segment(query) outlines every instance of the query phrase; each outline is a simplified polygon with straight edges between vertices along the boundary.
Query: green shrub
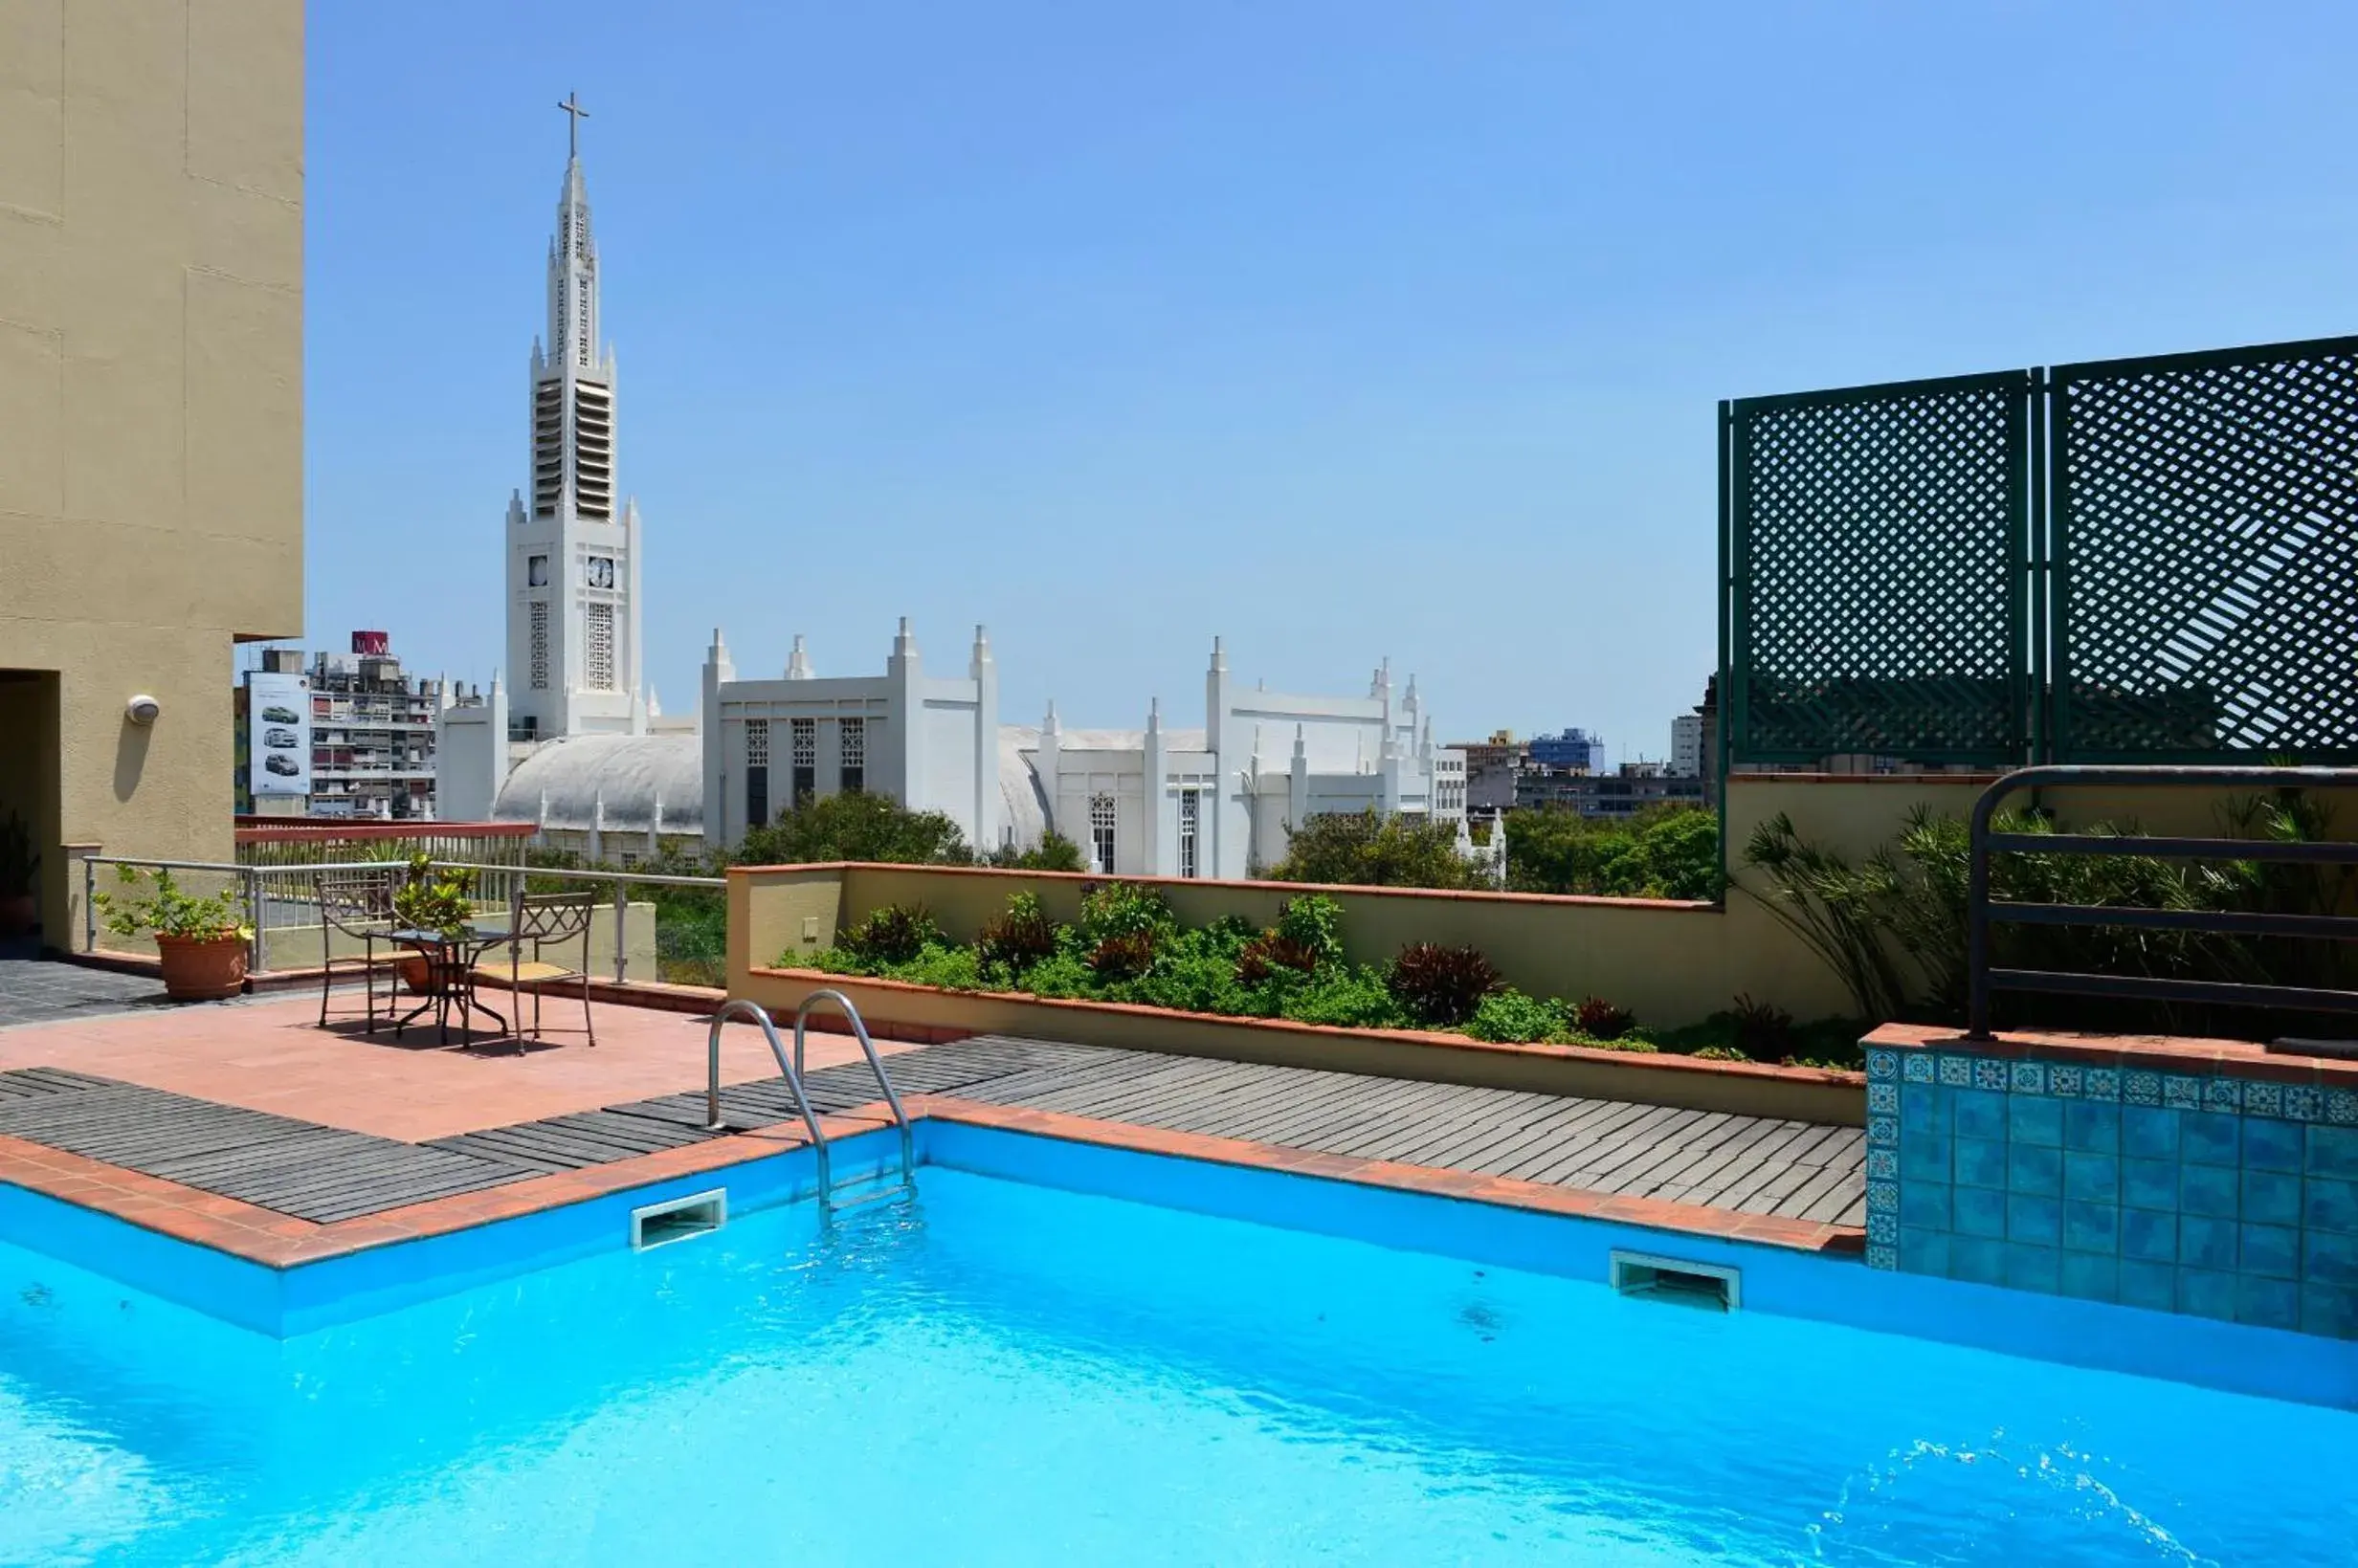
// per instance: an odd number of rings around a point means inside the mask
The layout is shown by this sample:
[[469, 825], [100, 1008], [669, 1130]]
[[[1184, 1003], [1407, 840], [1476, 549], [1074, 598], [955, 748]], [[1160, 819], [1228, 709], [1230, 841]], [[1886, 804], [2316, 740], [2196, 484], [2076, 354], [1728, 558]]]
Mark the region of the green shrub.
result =
[[989, 988], [978, 951], [974, 947], [928, 943], [908, 961], [886, 966], [886, 978], [959, 991], [977, 991]]
[[1717, 813], [1683, 805], [1664, 805], [1623, 819], [1592, 819], [1562, 807], [1523, 808], [1505, 814], [1510, 885], [1519, 890], [1550, 894], [1708, 900], [1719, 896], [1724, 887]]
[[859, 792], [807, 799], [781, 812], [772, 822], [747, 830], [733, 856], [740, 865], [803, 864], [834, 861], [969, 864], [973, 858], [955, 821], [940, 811], [911, 811], [888, 794]]
[[1092, 951], [1110, 938], [1144, 935], [1156, 941], [1177, 931], [1178, 921], [1160, 893], [1151, 887], [1126, 882], [1104, 882], [1090, 888], [1083, 895], [1076, 930], [1082, 945]]
[[946, 939], [923, 905], [885, 905], [872, 912], [838, 938], [838, 945], [857, 959], [879, 966], [909, 962], [928, 944], [946, 945]]
[[1407, 816], [1379, 818], [1372, 808], [1356, 814], [1324, 814], [1291, 827], [1286, 856], [1265, 873], [1272, 880], [1310, 883], [1467, 889], [1488, 886], [1487, 872], [1471, 864], [1458, 852], [1454, 825]]
[[1100, 982], [1081, 955], [1060, 948], [1055, 954], [1034, 966], [1024, 977], [1024, 988], [1038, 996], [1061, 998], [1086, 998], [1096, 994]]
[[1502, 987], [1503, 979], [1497, 967], [1476, 947], [1449, 946], [1426, 942], [1405, 946], [1392, 965], [1388, 982], [1390, 994], [1408, 1015], [1430, 1027], [1455, 1028], [1473, 1017], [1484, 999]]
[[1755, 1058], [1740, 1047], [1708, 1046], [1696, 1050], [1691, 1053], [1696, 1059], [1738, 1062], [1749, 1062]]
[[1050, 828], [1036, 847], [1019, 851], [1005, 846], [990, 854], [986, 863], [995, 868], [1051, 872], [1079, 872], [1088, 870], [1077, 843]]
[[1560, 1037], [1567, 1029], [1567, 1021], [1559, 1004], [1504, 987], [1483, 997], [1464, 1031], [1476, 1039], [1495, 1043], [1534, 1043]]
[[1400, 1027], [1409, 1022], [1392, 999], [1382, 972], [1371, 967], [1333, 964], [1316, 971], [1284, 992], [1279, 1015], [1305, 1023], [1355, 1027]]
[[1307, 894], [1289, 898], [1281, 906], [1273, 933], [1279, 939], [1310, 956], [1312, 962], [1304, 968], [1343, 960], [1342, 909], [1338, 901], [1324, 894]]
[[1185, 1010], [1247, 1016], [1259, 1010], [1257, 996], [1237, 982], [1237, 950], [1243, 944], [1235, 927], [1251, 930], [1240, 922], [1226, 922], [1217, 926], [1188, 932], [1164, 943], [1150, 970], [1124, 988], [1124, 1000]]
[[1630, 1053], [1657, 1053], [1660, 1049], [1658, 1045], [1640, 1036], [1631, 1035], [1604, 1038], [1587, 1035], [1575, 1030], [1568, 1037], [1568, 1043], [1587, 1049]]

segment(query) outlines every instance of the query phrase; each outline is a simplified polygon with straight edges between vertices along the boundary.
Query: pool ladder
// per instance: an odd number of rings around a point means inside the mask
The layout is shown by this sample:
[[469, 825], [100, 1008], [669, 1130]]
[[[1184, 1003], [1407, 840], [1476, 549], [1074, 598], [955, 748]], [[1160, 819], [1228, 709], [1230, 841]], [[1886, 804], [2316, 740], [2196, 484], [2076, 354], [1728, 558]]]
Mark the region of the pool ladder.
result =
[[[724, 1025], [733, 1018], [748, 1018], [759, 1025], [790, 1090], [816, 1159], [817, 1195], [823, 1218], [838, 1209], [915, 1192], [913, 1135], [910, 1122], [854, 1002], [840, 991], [823, 988], [805, 999], [796, 1012], [790, 1059], [772, 1019], [766, 1009], [748, 999], [729, 999], [712, 1017], [708, 1039], [708, 1073], [706, 1131], [718, 1133], [727, 1129], [721, 1108], [720, 1044]], [[814, 1008], [830, 1002], [844, 1014], [877, 1080], [899, 1131], [901, 1157], [898, 1183], [881, 1176], [859, 1179], [848, 1185], [863, 1190], [849, 1200], [839, 1198], [832, 1175], [830, 1147], [806, 1092], [803, 1069], [808, 1018]]]

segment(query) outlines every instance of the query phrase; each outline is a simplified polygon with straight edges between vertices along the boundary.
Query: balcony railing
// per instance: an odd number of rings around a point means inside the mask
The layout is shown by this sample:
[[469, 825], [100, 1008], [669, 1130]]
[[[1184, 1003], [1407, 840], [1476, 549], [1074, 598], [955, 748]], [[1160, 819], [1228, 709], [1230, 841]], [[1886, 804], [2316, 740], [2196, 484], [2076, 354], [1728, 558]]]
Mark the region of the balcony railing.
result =
[[1991, 960], [1991, 922], [2064, 926], [2100, 926], [2170, 932], [2358, 942], [2358, 917], [2340, 915], [2014, 902], [1991, 898], [1990, 856], [1993, 853], [2125, 855], [2327, 866], [2358, 866], [2358, 843], [2315, 840], [2242, 839], [2146, 834], [2002, 833], [1991, 826], [1998, 804], [2011, 796], [2040, 787], [2249, 787], [2273, 791], [2358, 788], [2358, 768], [2183, 765], [2044, 765], [2011, 772], [1981, 792], [1971, 815], [1968, 919], [1969, 1024], [1973, 1038], [1989, 1039], [1993, 990], [2060, 993], [2122, 1000], [2272, 1008], [2299, 1012], [2358, 1012], [2358, 990], [2169, 977], [1992, 967]]

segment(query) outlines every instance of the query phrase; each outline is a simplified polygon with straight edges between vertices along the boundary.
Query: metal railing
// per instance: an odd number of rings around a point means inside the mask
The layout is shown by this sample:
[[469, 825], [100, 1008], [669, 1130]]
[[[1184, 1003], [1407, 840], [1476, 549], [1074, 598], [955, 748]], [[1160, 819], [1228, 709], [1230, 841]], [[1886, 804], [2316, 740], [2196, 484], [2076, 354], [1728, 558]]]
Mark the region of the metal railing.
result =
[[893, 1115], [900, 1135], [901, 1186], [852, 1200], [855, 1204], [902, 1190], [914, 1192], [914, 1151], [912, 1127], [854, 1003], [840, 991], [820, 990], [805, 999], [796, 1015], [793, 1050], [790, 1058], [767, 1009], [745, 998], [728, 1000], [713, 1014], [708, 1030], [708, 1073], [705, 1130], [716, 1134], [728, 1131], [722, 1110], [720, 1046], [724, 1027], [731, 1019], [747, 1019], [759, 1026], [791, 1094], [815, 1156], [817, 1195], [823, 1215], [836, 1207], [828, 1142], [807, 1093], [804, 1070], [806, 1023], [812, 1008], [830, 1001], [844, 1013]]
[[[189, 890], [203, 896], [234, 886], [252, 929], [248, 964], [250, 973], [268, 972], [273, 933], [308, 932], [316, 943], [321, 920], [314, 878], [317, 874], [378, 871], [406, 864], [406, 853], [376, 859], [285, 863], [265, 865], [100, 855], [83, 856], [82, 952], [100, 953], [99, 872], [100, 866], [128, 866], [142, 870], [164, 870], [211, 880]], [[506, 909], [524, 884], [536, 878], [612, 886], [612, 974], [614, 983], [630, 983], [630, 887], [645, 886], [725, 892], [723, 878], [668, 875], [610, 870], [582, 870], [436, 859], [428, 864], [435, 871], [462, 871], [473, 873], [475, 901], [490, 908]], [[660, 963], [660, 912], [656, 934]]]
[[1991, 853], [2028, 852], [2358, 866], [2358, 843], [2314, 840], [2239, 839], [2177, 835], [1997, 832], [1991, 824], [1999, 802], [2025, 790], [2067, 786], [2133, 787], [2249, 787], [2278, 791], [2318, 788], [2358, 788], [2358, 768], [2181, 765], [2058, 765], [2034, 766], [2009, 773], [1980, 793], [1971, 814], [1968, 910], [1969, 1019], [1972, 1038], [1989, 1039], [1993, 990], [2073, 994], [2124, 1000], [2281, 1008], [2294, 1011], [2358, 1012], [2358, 991], [2254, 983], [1991, 967], [1991, 922], [2055, 926], [2103, 926], [2212, 935], [2234, 935], [2358, 941], [2358, 916], [2032, 903], [1993, 900], [1990, 894]]

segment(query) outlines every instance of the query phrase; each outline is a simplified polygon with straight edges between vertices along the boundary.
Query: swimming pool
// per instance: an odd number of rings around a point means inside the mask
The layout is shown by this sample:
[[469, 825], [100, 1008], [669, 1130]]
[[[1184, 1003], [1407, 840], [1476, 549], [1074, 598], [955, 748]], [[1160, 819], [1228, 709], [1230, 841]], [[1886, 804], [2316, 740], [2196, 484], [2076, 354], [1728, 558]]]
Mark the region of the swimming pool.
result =
[[[1591, 1281], [1069, 1190], [1090, 1172], [1046, 1141], [997, 1136], [922, 1172], [919, 1204], [863, 1209], [822, 1235], [808, 1204], [739, 1215], [719, 1232], [638, 1254], [623, 1246], [278, 1340], [29, 1251], [0, 1247], [0, 1560], [52, 1563], [687, 1563], [781, 1560], [976, 1563], [1524, 1563], [2344, 1562], [2358, 1524], [2358, 1490], [2345, 1484], [2358, 1416], [1749, 1310], [1724, 1314], [1624, 1298]], [[1171, 1182], [1164, 1161], [1125, 1165], [1130, 1191]], [[1776, 1258], [1778, 1267], [1858, 1280], [1857, 1266]], [[1564, 1249], [1594, 1241], [1576, 1222], [1549, 1222]]]

